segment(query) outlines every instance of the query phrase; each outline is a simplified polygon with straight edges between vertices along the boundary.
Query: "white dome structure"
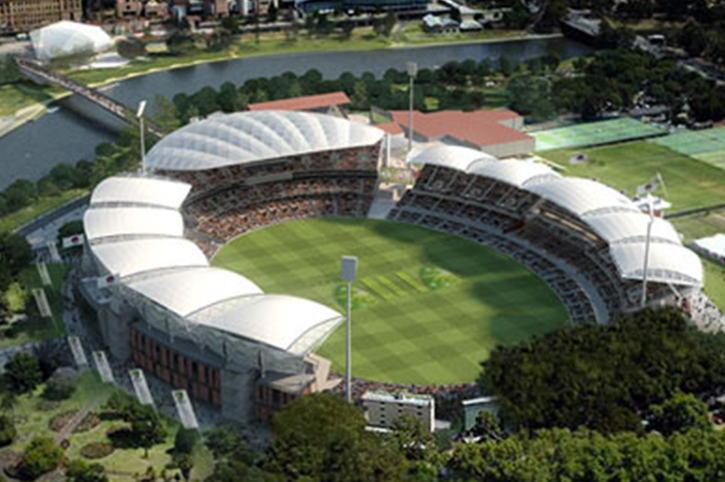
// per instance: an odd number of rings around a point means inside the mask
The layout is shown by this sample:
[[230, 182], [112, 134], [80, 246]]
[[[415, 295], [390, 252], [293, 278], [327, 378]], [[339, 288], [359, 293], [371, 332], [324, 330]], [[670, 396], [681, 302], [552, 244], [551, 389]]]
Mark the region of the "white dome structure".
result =
[[147, 167], [158, 170], [187, 171], [203, 170], [252, 163], [289, 156], [372, 145], [382, 140], [384, 133], [379, 129], [344, 119], [315, 113], [291, 111], [249, 111], [225, 115], [213, 116], [207, 119], [184, 127], [165, 137], [150, 150], [146, 158]]
[[69, 21], [61, 21], [33, 31], [30, 34], [33, 47], [37, 58], [41, 60], [50, 60], [75, 54], [84, 53], [95, 54], [107, 50], [113, 46], [113, 39], [100, 27]]

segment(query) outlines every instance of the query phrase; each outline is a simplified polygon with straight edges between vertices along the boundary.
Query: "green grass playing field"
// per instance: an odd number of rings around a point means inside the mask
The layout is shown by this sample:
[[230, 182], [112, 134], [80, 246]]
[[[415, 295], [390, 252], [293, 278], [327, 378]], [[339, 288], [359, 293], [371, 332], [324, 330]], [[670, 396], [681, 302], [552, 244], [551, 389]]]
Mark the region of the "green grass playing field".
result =
[[[672, 212], [690, 208], [709, 206], [725, 202], [725, 171], [651, 142], [640, 141], [596, 148], [563, 149], [541, 153], [542, 157], [566, 167], [566, 175], [590, 178], [595, 178], [618, 189], [625, 189], [630, 196], [635, 195], [637, 186], [648, 182], [659, 172], [664, 179], [667, 189], [667, 196], [661, 188], [654, 195], [663, 196], [673, 205]], [[588, 163], [569, 166], [569, 159], [576, 154], [585, 154], [590, 159]]]
[[[256, 231], [236, 239], [223, 248], [213, 260], [213, 264], [237, 271], [254, 281], [268, 293], [284, 293], [313, 299], [344, 313], [345, 287], [339, 280], [340, 258], [345, 254], [359, 257], [358, 277], [354, 285], [353, 338], [353, 374], [371, 380], [422, 384], [471, 383], [479, 373], [479, 364], [496, 344], [511, 344], [565, 325], [568, 318], [563, 306], [546, 284], [521, 265], [494, 250], [454, 236], [400, 223], [360, 219], [338, 218], [290, 222]], [[331, 359], [335, 370], [344, 371], [344, 325], [317, 350], [321, 355]]]

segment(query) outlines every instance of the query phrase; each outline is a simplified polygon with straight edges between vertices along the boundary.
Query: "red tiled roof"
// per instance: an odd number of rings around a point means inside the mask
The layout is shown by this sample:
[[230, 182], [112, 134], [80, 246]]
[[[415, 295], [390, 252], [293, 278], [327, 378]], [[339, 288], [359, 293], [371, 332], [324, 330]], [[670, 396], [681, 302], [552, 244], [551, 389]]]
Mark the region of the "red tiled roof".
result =
[[394, 122], [390, 122], [378, 124], [374, 124], [374, 126], [392, 135], [396, 135], [401, 134], [404, 132], [399, 123], [392, 121]]
[[[520, 117], [518, 113], [508, 110], [501, 110], [497, 111], [476, 111], [472, 112], [452, 111], [444, 111], [427, 114], [416, 111], [413, 114], [413, 129], [421, 135], [429, 138], [446, 136], [480, 146], [500, 144], [530, 139], [529, 135], [500, 123], [500, 122]], [[394, 121], [402, 127], [407, 128], [409, 115], [407, 111], [391, 111], [391, 115]]]
[[291, 110], [293, 111], [311, 109], [339, 105], [344, 105], [350, 103], [350, 100], [344, 92], [335, 92], [333, 93], [307, 96], [253, 104], [249, 104], [249, 109], [253, 111], [262, 110]]

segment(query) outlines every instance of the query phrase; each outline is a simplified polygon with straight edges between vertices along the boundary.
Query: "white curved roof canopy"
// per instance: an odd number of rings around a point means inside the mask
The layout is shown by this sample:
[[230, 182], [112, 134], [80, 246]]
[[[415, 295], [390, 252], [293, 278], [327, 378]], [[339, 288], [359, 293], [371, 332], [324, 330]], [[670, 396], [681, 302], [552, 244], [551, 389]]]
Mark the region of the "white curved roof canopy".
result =
[[99, 244], [92, 247], [93, 254], [109, 273], [124, 277], [155, 270], [181, 267], [208, 266], [208, 260], [200, 249], [192, 242], [184, 239], [164, 238], [140, 239]]
[[[193, 322], [230, 333], [234, 335], [253, 340], [299, 355], [306, 353], [316, 344], [321, 342], [342, 321], [342, 315], [324, 305], [305, 299], [284, 295], [262, 295], [258, 296], [240, 298], [196, 313], [188, 318]], [[305, 335], [313, 330], [318, 335], [308, 340]], [[301, 340], [307, 340], [309, 343], [297, 343]]]
[[424, 149], [421, 151], [413, 152], [406, 162], [413, 164], [423, 164], [440, 166], [467, 172], [470, 166], [477, 161], [497, 161], [496, 158], [479, 150], [460, 146], [444, 145]]
[[96, 186], [91, 197], [91, 205], [103, 203], [144, 204], [174, 209], [178, 209], [181, 205], [191, 189], [190, 185], [181, 182], [163, 179], [153, 178], [115, 176], [106, 179]]
[[98, 53], [110, 49], [113, 45], [113, 40], [101, 27], [69, 21], [61, 21], [32, 31], [30, 37], [36, 56], [42, 60], [52, 59], [81, 53], [90, 54]]
[[221, 302], [239, 297], [259, 295], [263, 293], [259, 287], [248, 279], [233, 272], [222, 269], [210, 267], [199, 267], [175, 270], [151, 277], [129, 282], [127, 286], [138, 293], [152, 300], [169, 311], [183, 317]]
[[497, 161], [480, 163], [476, 162], [469, 167], [469, 172], [498, 180], [519, 187], [523, 186], [529, 182], [536, 179], [547, 180], [554, 180], [562, 177], [547, 166], [542, 164], [516, 160], [505, 160], [503, 161]]
[[150, 207], [116, 207], [114, 208], [89, 208], [84, 215], [84, 226], [87, 239], [92, 241], [107, 237], [135, 235], [182, 237], [184, 232], [183, 216], [176, 210]]
[[[650, 247], [647, 272], [649, 281], [701, 287], [703, 283], [703, 268], [699, 258], [695, 253], [684, 247], [672, 244], [651, 242]], [[623, 278], [642, 280], [644, 270], [645, 242], [638, 243], [624, 243], [611, 246], [610, 252]]]
[[562, 178], [548, 182], [538, 183], [528, 187], [528, 190], [564, 208], [581, 218], [596, 212], [600, 213], [625, 211], [640, 212], [634, 203], [619, 192], [609, 187], [595, 181], [579, 178]]
[[[586, 221], [597, 234], [610, 244], [621, 242], [633, 242], [646, 240], [648, 226], [650, 219], [648, 215], [641, 213], [625, 212], [610, 213], [588, 217]], [[660, 218], [654, 218], [651, 233], [652, 241], [666, 242], [681, 245], [680, 236], [670, 223]]]
[[214, 116], [202, 121], [186, 126], [167, 136], [156, 144], [146, 156], [147, 167], [160, 170], [205, 170], [315, 152], [372, 145], [380, 141], [385, 133], [379, 129], [336, 117], [313, 113], [290, 111], [250, 111], [224, 115]]

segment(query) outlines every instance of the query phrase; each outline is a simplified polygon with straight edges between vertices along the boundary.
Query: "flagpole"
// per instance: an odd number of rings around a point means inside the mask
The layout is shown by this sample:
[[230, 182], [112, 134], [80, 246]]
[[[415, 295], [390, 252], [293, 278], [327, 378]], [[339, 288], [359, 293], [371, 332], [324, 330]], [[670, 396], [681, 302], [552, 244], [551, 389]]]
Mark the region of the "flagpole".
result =
[[646, 241], [645, 248], [643, 271], [643, 278], [641, 300], [640, 306], [642, 310], [646, 307], [647, 297], [648, 271], [648, 262], [650, 247], [652, 226], [654, 222], [654, 215], [651, 195], [647, 194], [647, 203], [649, 214], [649, 221], [647, 227]]

